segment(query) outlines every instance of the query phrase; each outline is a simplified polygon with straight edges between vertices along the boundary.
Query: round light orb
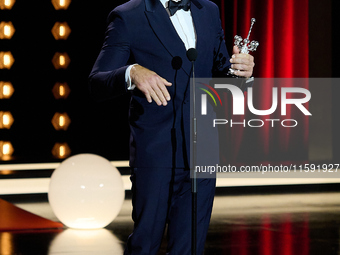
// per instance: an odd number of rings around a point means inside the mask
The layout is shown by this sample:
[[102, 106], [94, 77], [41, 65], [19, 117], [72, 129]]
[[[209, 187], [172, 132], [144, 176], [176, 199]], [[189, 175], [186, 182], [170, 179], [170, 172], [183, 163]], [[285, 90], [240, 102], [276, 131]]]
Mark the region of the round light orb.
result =
[[122, 178], [118, 170], [106, 159], [97, 155], [91, 154], [80, 154], [71, 157], [62, 162], [58, 168], [53, 173], [51, 177], [48, 194], [48, 199], [53, 211], [58, 219], [65, 225], [71, 228], [80, 229], [93, 229], [102, 228], [111, 223], [120, 211], [124, 200], [125, 194]]

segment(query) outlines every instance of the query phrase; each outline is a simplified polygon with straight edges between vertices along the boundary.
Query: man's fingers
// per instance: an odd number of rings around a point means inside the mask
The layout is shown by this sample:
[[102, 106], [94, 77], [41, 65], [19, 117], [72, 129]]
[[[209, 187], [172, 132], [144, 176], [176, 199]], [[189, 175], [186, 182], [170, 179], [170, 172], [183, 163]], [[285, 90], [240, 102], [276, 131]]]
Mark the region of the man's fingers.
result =
[[252, 69], [252, 65], [240, 64], [233, 64], [232, 63], [231, 68], [235, 70], [239, 70], [248, 71]]
[[152, 99], [149, 93], [144, 93], [148, 102], [151, 103], [152, 101]]
[[150, 103], [154, 101], [159, 105], [167, 105], [167, 101], [172, 100], [166, 86], [171, 86], [172, 84], [165, 79], [161, 77], [154, 72], [148, 69], [138, 65], [135, 65], [131, 70], [130, 74], [132, 82], [136, 85], [139, 90], [143, 92], [148, 102]]
[[162, 84], [161, 83], [159, 87], [167, 101], [171, 100], [171, 98], [167, 88], [166, 87], [166, 86], [170, 86], [173, 84], [169, 82], [163, 78], [162, 79], [163, 83]]
[[[155, 102], [156, 104], [160, 106], [161, 104], [162, 106], [162, 102], [158, 95], [155, 91], [152, 91], [151, 93], [151, 97]], [[149, 102], [151, 101], [148, 102], [150, 103], [153, 101]]]
[[252, 75], [252, 71], [244, 71], [236, 70], [235, 73], [235, 75], [242, 77], [251, 77]]
[[[155, 101], [158, 105], [164, 104], [162, 105], [166, 106], [167, 105], [167, 101], [166, 97], [169, 97], [168, 91], [167, 90], [163, 84], [157, 84], [157, 85], [153, 87], [153, 94], [152, 94]], [[163, 89], [159, 88], [162, 87]]]
[[168, 101], [171, 99], [170, 95], [166, 87], [166, 85], [171, 87], [171, 83], [166, 82], [166, 83], [163, 81], [167, 81], [160, 77], [157, 77], [155, 80], [149, 81], [150, 82], [146, 84], [146, 87], [148, 87], [148, 93], [152, 99], [150, 102], [148, 99], [148, 102], [152, 103], [152, 100], [154, 101], [159, 105], [163, 105], [166, 106]]
[[233, 54], [239, 54], [240, 52], [239, 48], [237, 47], [239, 46], [234, 45], [233, 48]]
[[165, 86], [171, 86], [172, 84], [172, 83], [167, 81], [166, 79], [162, 78], [161, 78]]
[[238, 55], [233, 55], [231, 59], [230, 60], [231, 63], [236, 64], [250, 64], [254, 62], [254, 57], [250, 55], [246, 54], [236, 54]]
[[252, 76], [253, 68], [255, 65], [254, 61], [254, 57], [248, 54], [234, 54], [230, 60], [231, 64], [232, 62], [231, 68], [235, 70], [235, 75], [243, 77], [250, 77]]

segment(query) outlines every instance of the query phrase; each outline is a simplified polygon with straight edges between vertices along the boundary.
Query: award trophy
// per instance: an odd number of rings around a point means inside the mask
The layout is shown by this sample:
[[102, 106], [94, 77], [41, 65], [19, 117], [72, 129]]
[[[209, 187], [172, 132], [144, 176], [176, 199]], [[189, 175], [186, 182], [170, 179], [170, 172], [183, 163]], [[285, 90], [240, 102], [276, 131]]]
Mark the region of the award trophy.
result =
[[[237, 35], [233, 38], [235, 39], [234, 44], [235, 45], [240, 49], [240, 53], [248, 54], [250, 50], [251, 51], [256, 51], [256, 50], [259, 45], [260, 44], [256, 41], [254, 41], [250, 42], [249, 38], [252, 30], [252, 28], [257, 19], [253, 18], [251, 20], [251, 25], [247, 38], [242, 41], [242, 37]], [[235, 76], [235, 71], [237, 71], [231, 68], [229, 70], [229, 74]]]

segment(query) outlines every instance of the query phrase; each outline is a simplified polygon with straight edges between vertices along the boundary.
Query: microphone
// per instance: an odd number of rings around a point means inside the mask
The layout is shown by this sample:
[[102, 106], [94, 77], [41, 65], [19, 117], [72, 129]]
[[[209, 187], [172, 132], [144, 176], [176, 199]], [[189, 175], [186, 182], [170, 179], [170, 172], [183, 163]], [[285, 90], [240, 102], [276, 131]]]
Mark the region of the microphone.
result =
[[178, 70], [182, 67], [182, 62], [183, 64], [182, 58], [178, 56], [174, 56], [176, 57], [173, 57], [171, 64], [173, 69], [177, 71]]
[[190, 62], [194, 62], [197, 58], [197, 50], [195, 48], [192, 48], [188, 49], [186, 53], [187, 57], [188, 58]]
[[173, 149], [172, 148], [173, 153], [172, 160], [174, 167], [176, 164], [177, 142], [176, 133], [176, 127], [175, 129], [176, 124], [177, 116], [175, 104], [177, 93], [177, 76], [178, 70], [182, 67], [183, 61], [181, 57], [177, 56], [174, 56], [171, 62], [172, 67], [175, 71], [173, 91], [172, 101], [173, 111], [173, 124], [171, 130], [171, 138]]
[[[196, 106], [195, 93], [195, 78], [194, 63], [197, 58], [197, 50], [194, 48], [189, 48], [186, 53], [188, 59], [192, 64], [192, 90], [193, 118], [193, 137], [192, 135], [193, 141], [193, 168], [195, 168], [196, 162], [196, 155], [197, 147], [196, 149], [197, 141], [197, 128], [196, 109], [195, 111]], [[196, 172], [194, 169], [191, 174], [193, 174], [191, 181], [192, 203], [192, 226], [191, 233], [192, 237], [191, 242], [191, 254], [196, 255], [197, 251], [196, 252], [197, 242], [197, 179]]]

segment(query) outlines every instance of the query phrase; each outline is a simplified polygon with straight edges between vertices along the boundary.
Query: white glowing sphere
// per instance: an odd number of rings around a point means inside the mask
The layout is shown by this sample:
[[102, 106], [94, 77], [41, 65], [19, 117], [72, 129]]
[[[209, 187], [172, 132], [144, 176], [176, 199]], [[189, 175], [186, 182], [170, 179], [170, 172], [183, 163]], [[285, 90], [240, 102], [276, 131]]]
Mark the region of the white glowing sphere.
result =
[[106, 159], [97, 155], [89, 154], [80, 154], [71, 157], [62, 162], [58, 168], [52, 173], [48, 194], [49, 202], [56, 216], [62, 223], [71, 228], [82, 229], [93, 229], [105, 227], [113, 221], [120, 211], [124, 200], [125, 194], [122, 178], [118, 170]]

